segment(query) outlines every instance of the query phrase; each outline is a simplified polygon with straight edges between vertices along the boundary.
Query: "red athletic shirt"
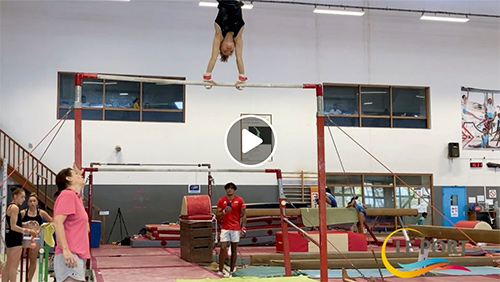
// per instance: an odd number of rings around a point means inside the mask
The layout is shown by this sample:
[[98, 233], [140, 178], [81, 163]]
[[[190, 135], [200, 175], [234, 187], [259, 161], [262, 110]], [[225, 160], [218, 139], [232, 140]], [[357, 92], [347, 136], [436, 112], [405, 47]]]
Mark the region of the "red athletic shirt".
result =
[[230, 200], [227, 195], [222, 197], [218, 200], [217, 207], [224, 211], [230, 202], [231, 204], [231, 211], [227, 212], [223, 217], [221, 222], [222, 224], [222, 229], [229, 230], [241, 230], [240, 222], [241, 214], [242, 210], [246, 208], [246, 204], [242, 198], [236, 195]]

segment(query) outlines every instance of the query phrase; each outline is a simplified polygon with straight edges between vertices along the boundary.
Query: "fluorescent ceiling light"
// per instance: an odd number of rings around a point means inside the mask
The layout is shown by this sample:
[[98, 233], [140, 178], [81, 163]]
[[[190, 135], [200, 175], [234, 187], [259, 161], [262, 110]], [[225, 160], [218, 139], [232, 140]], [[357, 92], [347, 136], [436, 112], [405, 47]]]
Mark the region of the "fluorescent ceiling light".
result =
[[421, 95], [416, 95], [417, 98], [425, 99], [425, 96]]
[[459, 17], [445, 16], [427, 15], [423, 14], [420, 18], [422, 20], [440, 21], [451, 22], [457, 22], [464, 23], [469, 21], [469, 18], [465, 17]]
[[388, 94], [388, 91], [363, 91], [360, 93], [365, 94]]
[[[199, 3], [199, 6], [210, 7], [216, 7], [218, 6], [218, 2], [209, 1], [205, 0], [201, 0]], [[242, 9], [251, 9], [253, 8], [253, 4], [251, 3], [245, 3], [242, 7]]]
[[126, 96], [130, 94], [127, 93], [119, 93], [120, 96]]
[[217, 2], [205, 1], [200, 1], [199, 4], [199, 6], [208, 7], [217, 7], [218, 5], [218, 3]]
[[329, 9], [315, 8], [313, 12], [316, 13], [323, 14], [342, 15], [358, 16], [362, 16], [366, 13], [364, 11], [360, 10], [351, 10], [341, 9], [343, 10], [335, 9]]
[[253, 8], [253, 4], [251, 3], [245, 3], [244, 6], [240, 7], [243, 9], [245, 9], [249, 10]]
[[372, 102], [365, 102], [364, 105], [371, 105], [374, 103]]

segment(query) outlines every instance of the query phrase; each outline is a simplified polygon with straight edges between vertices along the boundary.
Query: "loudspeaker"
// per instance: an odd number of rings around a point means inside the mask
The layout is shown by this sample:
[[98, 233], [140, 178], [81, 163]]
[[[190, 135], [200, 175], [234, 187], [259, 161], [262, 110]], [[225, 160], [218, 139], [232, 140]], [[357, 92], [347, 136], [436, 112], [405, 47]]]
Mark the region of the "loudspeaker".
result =
[[449, 143], [448, 144], [448, 157], [451, 158], [458, 158], [460, 156], [459, 143], [451, 142]]
[[495, 163], [489, 162], [485, 165], [487, 165], [487, 167], [492, 168], [500, 168], [500, 163]]

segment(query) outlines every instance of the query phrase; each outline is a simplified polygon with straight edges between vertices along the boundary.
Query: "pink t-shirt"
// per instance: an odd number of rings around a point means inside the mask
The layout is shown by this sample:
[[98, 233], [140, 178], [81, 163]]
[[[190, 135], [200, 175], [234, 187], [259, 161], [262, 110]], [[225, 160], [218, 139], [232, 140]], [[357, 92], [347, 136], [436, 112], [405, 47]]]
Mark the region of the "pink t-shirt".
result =
[[[90, 258], [88, 226], [88, 216], [80, 196], [76, 191], [68, 188], [68, 189], [62, 191], [56, 200], [54, 207], [54, 217], [58, 215], [67, 215], [66, 219], [64, 222], [64, 229], [66, 238], [70, 251], [78, 255], [82, 259], [88, 259]], [[55, 253], [58, 254], [62, 253], [62, 248], [58, 243], [56, 246]]]

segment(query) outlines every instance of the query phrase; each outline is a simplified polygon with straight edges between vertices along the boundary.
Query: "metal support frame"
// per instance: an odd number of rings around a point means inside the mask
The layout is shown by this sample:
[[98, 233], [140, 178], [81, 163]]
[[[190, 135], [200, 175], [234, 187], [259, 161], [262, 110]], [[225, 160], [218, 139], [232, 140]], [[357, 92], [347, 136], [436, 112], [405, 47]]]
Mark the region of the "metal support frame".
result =
[[[281, 224], [283, 235], [284, 248], [285, 256], [288, 262], [285, 266], [287, 276], [291, 276], [290, 252], [288, 238], [288, 227], [285, 220], [286, 212], [286, 199], [283, 191], [282, 174], [281, 169], [198, 169], [171, 168], [158, 166], [146, 167], [139, 164], [132, 166], [130, 164], [126, 164], [122, 167], [118, 164], [113, 164], [111, 165], [92, 162], [90, 168], [83, 168], [83, 172], [89, 172], [88, 208], [90, 212], [91, 210], [93, 189], [93, 173], [98, 172], [208, 172], [248, 173], [272, 173], [276, 174], [277, 183], [279, 191], [279, 195]], [[91, 223], [92, 219], [92, 215], [89, 211], [89, 222]], [[209, 186], [211, 178], [211, 174], [209, 174]], [[89, 242], [91, 239], [91, 230], [89, 236]], [[92, 229], [92, 225], [90, 223], [90, 229]]]
[[[322, 84], [246, 84], [242, 87], [249, 88], [286, 88], [309, 89], [315, 89], [317, 102], [317, 112], [316, 116], [317, 130], [317, 148], [319, 204], [320, 258], [321, 264], [320, 281], [324, 282], [328, 281], [327, 235], [326, 218], [326, 184], [325, 165], [324, 124], [325, 115], [323, 105], [323, 88]], [[75, 76], [75, 101], [74, 110], [75, 130], [74, 134], [75, 138], [75, 163], [79, 169], [82, 167], [82, 107], [81, 99], [82, 95], [82, 82], [83, 78], [116, 80], [125, 81], [146, 82], [164, 84], [209, 86], [234, 87], [234, 83], [218, 83], [215, 85], [202, 81], [192, 81], [139, 77], [130, 76], [110, 75], [94, 73], [77, 73]], [[289, 246], [288, 239], [288, 225], [284, 219], [286, 215], [286, 200], [283, 189], [281, 170], [267, 169], [259, 172], [276, 173], [278, 181], [278, 187], [280, 190], [280, 195], [279, 199], [281, 222], [283, 237], [285, 260], [285, 274], [291, 277], [291, 267]], [[234, 172], [258, 172], [248, 170], [238, 169], [231, 169], [227, 170], [209, 170], [213, 172], [217, 171]], [[91, 205], [92, 185], [89, 185], [89, 222], [91, 225]], [[84, 170], [91, 173], [99, 170], [95, 166]], [[211, 191], [211, 176], [209, 176], [209, 188]], [[139, 171], [130, 169], [121, 171]], [[113, 171], [110, 167], [106, 171]], [[152, 171], [166, 171], [157, 169]], [[99, 171], [104, 171], [102, 167]], [[176, 171], [174, 170], [165, 170], [168, 171]]]
[[[7, 198], [8, 190], [7, 192], [8, 187], [6, 179], [7, 179], [7, 171], [8, 163], [6, 158], [4, 158], [2, 162], [2, 175], [1, 179], [3, 183], [2, 187], [0, 188], [1, 190], [0, 196], [1, 198], [1, 215], [5, 218], [6, 211], [7, 207]], [[6, 229], [6, 225], [5, 220], [2, 220], [0, 230], [2, 238], [5, 238]], [[5, 244], [0, 244], [0, 252], [1, 254], [5, 254]]]

